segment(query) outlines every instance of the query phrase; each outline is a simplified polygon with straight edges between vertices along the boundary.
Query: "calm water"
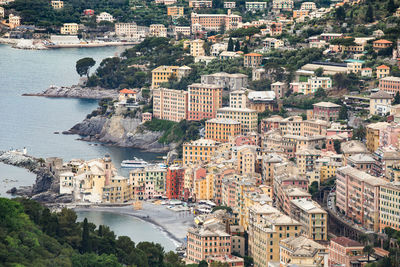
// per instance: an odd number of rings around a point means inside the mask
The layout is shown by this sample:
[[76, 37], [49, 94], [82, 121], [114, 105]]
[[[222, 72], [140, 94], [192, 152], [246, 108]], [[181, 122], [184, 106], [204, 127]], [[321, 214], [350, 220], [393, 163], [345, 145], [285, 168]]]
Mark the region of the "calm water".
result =
[[[126, 48], [120, 47], [115, 47], [84, 49], [65, 49], [41, 51], [29, 50], [18, 50], [5, 45], [0, 45], [0, 150], [17, 149], [27, 148], [29, 154], [38, 157], [58, 156], [68, 160], [75, 158], [89, 159], [103, 157], [106, 153], [110, 154], [116, 166], [123, 160], [137, 156], [149, 160], [154, 159], [160, 154], [148, 153], [143, 153], [135, 149], [100, 146], [92, 146], [86, 142], [76, 140], [78, 136], [54, 134], [54, 132], [67, 130], [80, 121], [97, 106], [97, 101], [73, 99], [54, 99], [39, 97], [22, 97], [22, 93], [34, 93], [42, 91], [52, 85], [71, 85], [77, 83], [79, 77], [75, 70], [75, 64], [78, 59], [85, 57], [93, 57], [99, 65], [101, 59], [118, 54]], [[152, 225], [130, 217], [98, 213], [89, 214], [93, 223], [109, 225], [117, 234], [129, 235], [136, 240], [146, 240], [135, 238], [140, 236], [154, 242], [158, 237], [161, 244], [171, 248], [172, 242], [160, 232], [155, 230]], [[5, 165], [0, 163], [0, 196], [5, 196], [6, 191], [15, 186], [30, 185], [34, 182], [35, 176], [25, 170]]]

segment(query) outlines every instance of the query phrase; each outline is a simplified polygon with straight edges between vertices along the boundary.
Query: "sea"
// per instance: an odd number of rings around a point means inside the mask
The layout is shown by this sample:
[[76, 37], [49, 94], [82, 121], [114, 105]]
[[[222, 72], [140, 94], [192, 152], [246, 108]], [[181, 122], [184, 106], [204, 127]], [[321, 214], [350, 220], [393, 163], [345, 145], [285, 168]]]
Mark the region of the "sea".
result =
[[[29, 155], [37, 157], [61, 157], [65, 160], [101, 158], [109, 154], [117, 168], [122, 160], [136, 157], [151, 161], [159, 159], [163, 154], [143, 152], [137, 149], [107, 146], [77, 140], [79, 136], [55, 134], [69, 129], [77, 123], [83, 120], [87, 114], [96, 108], [98, 103], [96, 100], [53, 98], [21, 96], [25, 93], [35, 93], [43, 91], [52, 85], [63, 86], [68, 86], [78, 83], [79, 77], [75, 69], [75, 62], [84, 57], [92, 57], [96, 62], [96, 66], [90, 71], [94, 71], [104, 58], [118, 55], [127, 47], [77, 48], [42, 50], [25, 50], [15, 49], [8, 45], [0, 45], [0, 151], [26, 148]], [[175, 248], [175, 244], [167, 236], [160, 231], [155, 231], [151, 224], [129, 216], [110, 214], [97, 211], [78, 215], [79, 220], [83, 220], [85, 216], [96, 224], [106, 224], [119, 235], [129, 235], [135, 242], [144, 241], [160, 242], [167, 251]], [[34, 182], [35, 176], [25, 170], [0, 163], [0, 197], [12, 197], [5, 192], [13, 187], [30, 185]], [[121, 170], [123, 175], [127, 171]]]

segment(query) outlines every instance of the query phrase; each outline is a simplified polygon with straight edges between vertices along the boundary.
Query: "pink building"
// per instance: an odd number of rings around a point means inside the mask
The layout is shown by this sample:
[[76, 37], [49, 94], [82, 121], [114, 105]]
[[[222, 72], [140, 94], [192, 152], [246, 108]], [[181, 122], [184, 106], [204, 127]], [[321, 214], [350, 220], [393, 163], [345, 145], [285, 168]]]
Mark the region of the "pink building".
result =
[[358, 256], [363, 254], [363, 250], [364, 246], [360, 243], [356, 241], [350, 239], [346, 237], [337, 237], [330, 240], [329, 249], [329, 266], [351, 266], [350, 261]]
[[392, 77], [386, 77], [379, 80], [379, 89], [393, 94], [393, 95], [400, 91], [400, 77], [394, 77], [390, 76]]
[[307, 178], [300, 176], [294, 176], [285, 175], [281, 176], [274, 176], [274, 182], [273, 186], [276, 202], [280, 208], [286, 212], [286, 214], [290, 214], [290, 206], [291, 200], [300, 199], [302, 198], [311, 199], [311, 195], [307, 192], [308, 186], [308, 182]]
[[399, 141], [400, 129], [400, 125], [389, 125], [384, 131], [380, 131], [379, 142], [380, 146], [386, 147], [391, 146], [397, 148], [399, 147]]
[[313, 118], [315, 119], [319, 119], [329, 121], [335, 121], [338, 119], [341, 106], [330, 102], [318, 102], [320, 103], [313, 104]]
[[188, 120], [192, 120], [199, 121], [199, 120], [215, 118], [217, 110], [222, 107], [222, 92], [223, 88], [217, 85], [209, 84], [193, 84], [188, 87], [188, 100], [189, 104], [188, 111]]
[[381, 185], [387, 184], [387, 182], [381, 178], [377, 178], [350, 166], [346, 166], [336, 170], [336, 178], [337, 176], [336, 185], [336, 205], [339, 211], [345, 215], [350, 219], [368, 229], [376, 232], [379, 231], [379, 191]]
[[148, 112], [144, 112], [146, 113], [142, 113], [142, 123], [143, 123], [147, 121], [151, 121], [152, 119], [152, 113]]

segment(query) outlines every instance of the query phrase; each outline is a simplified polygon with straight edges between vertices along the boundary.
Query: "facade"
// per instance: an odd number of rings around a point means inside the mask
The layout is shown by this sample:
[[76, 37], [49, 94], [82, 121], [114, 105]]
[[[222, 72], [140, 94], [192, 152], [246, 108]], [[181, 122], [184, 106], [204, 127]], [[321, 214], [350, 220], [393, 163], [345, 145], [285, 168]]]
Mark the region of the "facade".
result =
[[286, 84], [278, 81], [272, 84], [271, 85], [271, 90], [275, 92], [275, 95], [277, 99], [280, 99], [284, 97], [286, 92]]
[[249, 53], [244, 55], [244, 66], [247, 67], [257, 67], [261, 65], [262, 59], [262, 55], [257, 53]]
[[203, 139], [193, 141], [189, 142], [183, 144], [183, 164], [186, 165], [193, 163], [203, 162], [205, 163], [210, 162], [211, 158], [215, 152], [217, 148], [218, 142], [214, 141], [215, 140]]
[[386, 40], [382, 39], [380, 40], [374, 41], [373, 44], [373, 48], [375, 52], [378, 52], [379, 50], [388, 48], [393, 46], [393, 42]]
[[241, 131], [244, 135], [248, 134], [252, 132], [256, 132], [258, 128], [258, 115], [256, 111], [251, 109], [245, 108], [237, 108], [223, 107], [225, 108], [220, 108], [217, 112], [217, 118], [226, 119], [232, 119], [241, 123]]
[[134, 39], [139, 39], [138, 28], [137, 24], [134, 22], [130, 23], [116, 23], [115, 26], [115, 30], [116, 36], [120, 37], [124, 37]]
[[175, 166], [171, 166], [167, 169], [166, 178], [166, 183], [165, 189], [166, 197], [169, 199], [179, 199], [183, 197], [184, 187], [184, 177], [185, 169], [181, 167]]
[[370, 99], [370, 104], [369, 111], [371, 115], [377, 115], [384, 116], [389, 113], [390, 113], [391, 108], [391, 104], [393, 96], [390, 94], [384, 91], [378, 91], [377, 93], [371, 94]]
[[224, 8], [229, 9], [231, 9], [236, 8], [236, 2], [224, 2]]
[[363, 254], [363, 250], [364, 246], [360, 243], [356, 241], [350, 239], [346, 237], [335, 237], [330, 240], [329, 249], [329, 266], [352, 266], [350, 262], [353, 257]]
[[194, 25], [200, 25], [204, 30], [211, 31], [220, 31], [223, 26], [226, 30], [236, 29], [242, 21], [242, 17], [237, 15], [231, 14], [228, 10], [228, 14], [198, 14], [193, 12], [191, 15], [191, 21], [192, 29]]
[[386, 227], [390, 227], [398, 231], [400, 230], [400, 221], [398, 204], [400, 203], [400, 184], [397, 180], [397, 182], [393, 182], [389, 184], [383, 185], [380, 188], [379, 200], [380, 208], [380, 224], [379, 231], [383, 234]]
[[60, 33], [62, 34], [71, 35], [75, 35], [77, 34], [79, 29], [79, 25], [76, 23], [64, 23], [62, 27], [61, 28]]
[[51, 6], [55, 9], [62, 9], [64, 6], [64, 2], [60, 0], [52, 0], [51, 2]]
[[196, 9], [199, 8], [211, 8], [212, 6], [212, 1], [208, 0], [189, 0], [189, 7], [192, 8]]
[[201, 83], [208, 84], [212, 84], [220, 86], [223, 88], [227, 88], [230, 90], [238, 90], [244, 87], [244, 88], [248, 86], [248, 76], [244, 74], [239, 73], [231, 74], [223, 72], [219, 72], [219, 73], [210, 74], [206, 75], [201, 75]]
[[229, 106], [232, 108], [242, 109], [243, 108], [248, 108], [250, 104], [249, 102], [248, 95], [250, 90], [234, 90], [236, 91], [231, 91], [229, 95]]
[[389, 123], [385, 122], [379, 122], [375, 123], [369, 124], [366, 127], [366, 144], [367, 148], [370, 152], [374, 152], [379, 148], [380, 144], [380, 133], [385, 130], [389, 125]]
[[385, 65], [381, 65], [376, 68], [376, 75], [377, 79], [379, 79], [387, 77], [390, 75], [390, 67], [389, 67]]
[[9, 18], [8, 19], [9, 23], [9, 27], [12, 29], [21, 25], [21, 18], [20, 16], [16, 16], [12, 14], [9, 14]]
[[178, 67], [180, 66], [167, 66], [163, 65], [163, 66], [156, 67], [158, 68], [152, 70], [152, 89], [158, 88], [161, 84], [167, 82], [172, 78], [172, 79], [176, 79], [179, 81], [182, 77], [186, 76], [190, 73], [191, 69], [190, 67], [184, 66]]
[[375, 177], [349, 166], [345, 166], [336, 170], [337, 184], [336, 195], [336, 205], [339, 211], [343, 213], [346, 217], [365, 228], [376, 232], [379, 231], [379, 198], [380, 186], [387, 184], [384, 179]]
[[391, 77], [386, 77], [379, 80], [379, 89], [393, 94], [394, 95], [398, 92], [400, 92], [400, 77], [396, 77], [390, 76]]
[[205, 56], [205, 52], [204, 45], [205, 44], [204, 40], [199, 39], [195, 39], [197, 40], [190, 41], [190, 55], [194, 57], [203, 56]]
[[150, 36], [159, 37], [167, 37], [167, 28], [162, 24], [151, 24], [150, 27]]
[[319, 88], [326, 89], [324, 90], [328, 89], [332, 87], [332, 81], [330, 77], [311, 77], [308, 81], [310, 84], [311, 90], [312, 92], [316, 92]]
[[340, 107], [342, 106], [329, 102], [318, 102], [320, 103], [313, 104], [313, 118], [328, 121], [335, 121], [338, 119], [339, 115]]
[[114, 19], [112, 15], [106, 12], [101, 12], [100, 14], [96, 16], [96, 22], [99, 23], [102, 21], [113, 22], [114, 22], [115, 19]]
[[220, 142], [227, 142], [231, 136], [232, 137], [237, 136], [241, 134], [241, 127], [240, 123], [234, 120], [230, 119], [219, 119], [215, 118], [213, 119], [207, 120], [205, 124], [205, 138], [208, 139], [214, 140]]
[[268, 2], [245, 2], [245, 7], [247, 11], [252, 11], [265, 10], [267, 7], [268, 6]]
[[327, 240], [328, 232], [328, 215], [326, 211], [316, 202], [312, 200], [308, 199], [296, 199], [291, 201], [291, 212], [290, 217], [291, 217], [298, 221], [303, 225], [302, 228], [307, 237], [313, 240], [318, 241], [323, 240]]
[[292, 0], [273, 0], [273, 9], [280, 10], [284, 10], [291, 11], [293, 9], [294, 5], [294, 1]]
[[184, 16], [184, 7], [180, 6], [168, 6], [167, 9], [167, 15], [176, 18]]
[[158, 119], [167, 120], [178, 122], [182, 120], [187, 119], [188, 105], [188, 92], [186, 91], [170, 89], [160, 88], [153, 90], [153, 116]]
[[219, 86], [211, 84], [191, 84], [188, 88], [188, 100], [189, 104], [188, 109], [188, 120], [198, 120], [214, 118], [216, 117], [217, 110], [222, 106], [222, 92], [223, 88]]
[[301, 8], [299, 9], [304, 10], [316, 10], [317, 8], [315, 3], [313, 2], [304, 2], [301, 4]]
[[131, 185], [133, 192], [132, 190], [133, 199], [140, 200], [150, 199], [156, 197], [163, 195], [166, 190], [165, 186], [166, 182], [166, 176], [167, 170], [162, 168], [155, 167], [153, 168], [137, 169], [129, 172], [129, 184]]

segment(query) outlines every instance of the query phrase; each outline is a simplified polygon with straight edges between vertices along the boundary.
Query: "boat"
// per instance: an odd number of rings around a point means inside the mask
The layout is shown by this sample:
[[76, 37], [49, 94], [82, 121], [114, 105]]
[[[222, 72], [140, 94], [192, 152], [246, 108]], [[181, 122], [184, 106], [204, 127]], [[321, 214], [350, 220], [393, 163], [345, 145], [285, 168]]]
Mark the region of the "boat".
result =
[[139, 159], [135, 157], [134, 160], [123, 160], [121, 164], [121, 167], [126, 168], [144, 168], [148, 166], [149, 164], [145, 161], [143, 159]]

